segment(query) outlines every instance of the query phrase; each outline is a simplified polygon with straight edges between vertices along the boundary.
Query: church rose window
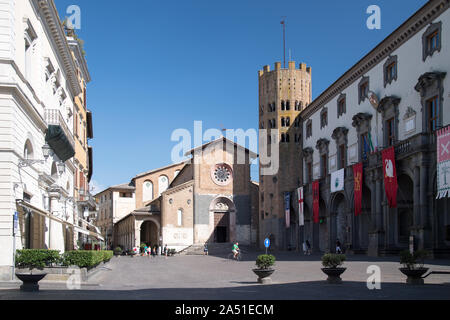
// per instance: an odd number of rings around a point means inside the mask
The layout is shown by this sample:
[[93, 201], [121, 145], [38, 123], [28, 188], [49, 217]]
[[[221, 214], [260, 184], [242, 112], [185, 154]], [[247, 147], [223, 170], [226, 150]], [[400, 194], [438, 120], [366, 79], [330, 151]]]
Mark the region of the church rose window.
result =
[[230, 166], [226, 164], [216, 164], [212, 169], [211, 175], [214, 182], [219, 185], [226, 185], [230, 183], [232, 176], [232, 170]]

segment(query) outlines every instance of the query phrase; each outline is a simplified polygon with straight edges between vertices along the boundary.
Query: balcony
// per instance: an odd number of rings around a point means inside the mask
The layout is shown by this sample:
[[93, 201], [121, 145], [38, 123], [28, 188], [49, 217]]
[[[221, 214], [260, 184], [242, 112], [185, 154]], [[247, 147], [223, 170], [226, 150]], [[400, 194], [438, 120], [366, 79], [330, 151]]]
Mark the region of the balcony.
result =
[[63, 163], [75, 155], [74, 147], [75, 145], [73, 136], [65, 122], [63, 117], [58, 109], [45, 109], [45, 120], [48, 127], [46, 135], [46, 140], [47, 142]]

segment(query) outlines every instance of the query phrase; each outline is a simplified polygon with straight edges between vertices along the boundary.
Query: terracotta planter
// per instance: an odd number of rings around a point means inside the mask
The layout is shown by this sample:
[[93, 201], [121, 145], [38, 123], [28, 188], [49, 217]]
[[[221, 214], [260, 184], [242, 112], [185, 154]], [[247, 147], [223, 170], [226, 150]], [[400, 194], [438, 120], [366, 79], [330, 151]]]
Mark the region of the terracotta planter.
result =
[[253, 271], [258, 277], [258, 283], [264, 284], [271, 283], [271, 277], [270, 279], [271, 273], [272, 275], [275, 270], [276, 269], [253, 269]]
[[419, 285], [423, 285], [425, 280], [421, 277], [430, 269], [426, 268], [411, 269], [405, 268], [399, 268], [399, 269], [403, 274], [407, 276], [406, 284]]
[[340, 277], [341, 274], [345, 272], [346, 268], [322, 268], [321, 270], [328, 276], [327, 281], [329, 283], [334, 284], [338, 284], [342, 283], [342, 279]]
[[40, 274], [22, 274], [16, 273], [17, 278], [21, 280], [23, 283], [20, 287], [21, 291], [30, 292], [35, 292], [39, 291], [39, 287], [38, 282], [44, 278], [47, 274], [46, 273]]

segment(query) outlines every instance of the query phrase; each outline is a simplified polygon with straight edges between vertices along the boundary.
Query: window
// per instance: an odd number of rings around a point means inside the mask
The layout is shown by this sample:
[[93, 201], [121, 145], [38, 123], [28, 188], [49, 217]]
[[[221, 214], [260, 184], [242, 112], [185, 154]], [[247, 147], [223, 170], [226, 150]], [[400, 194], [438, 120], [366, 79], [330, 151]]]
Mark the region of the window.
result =
[[33, 150], [32, 145], [30, 141], [31, 140], [27, 140], [24, 147], [24, 151], [23, 158], [26, 159], [32, 159], [33, 157]]
[[431, 57], [434, 53], [436, 51], [440, 52], [441, 48], [442, 30], [441, 26], [443, 25], [440, 21], [429, 26], [425, 32], [422, 37], [423, 55], [423, 60], [424, 62], [429, 55]]
[[286, 102], [286, 110], [289, 111], [290, 109], [290, 102], [288, 99]]
[[286, 134], [286, 143], [289, 143], [290, 141], [290, 136], [287, 132]]
[[397, 56], [390, 56], [386, 61], [384, 65], [384, 87], [388, 86], [386, 85], [392, 83], [392, 81], [397, 80]]
[[387, 136], [386, 135], [387, 141], [387, 146], [393, 146], [395, 142], [395, 119], [393, 118], [389, 118], [391, 119], [386, 120], [386, 124]]
[[294, 122], [294, 127], [298, 128], [300, 125], [300, 118], [296, 118]]
[[369, 90], [369, 78], [367, 77], [363, 77], [360, 82], [358, 86], [359, 100], [359, 104], [362, 102], [364, 102], [368, 94]]
[[321, 112], [320, 117], [321, 129], [326, 126], [327, 126], [328, 122], [327, 112], [327, 108], [323, 108]]
[[169, 180], [168, 180], [167, 176], [163, 175], [158, 178], [159, 190], [159, 195], [168, 189], [169, 184]]
[[338, 98], [337, 105], [338, 113], [337, 111], [338, 118], [342, 115], [346, 113], [346, 95], [344, 94], [340, 94], [342, 95]]
[[281, 102], [281, 110], [283, 110], [284, 112], [285, 108], [285, 102], [283, 99]]
[[428, 121], [428, 127], [430, 132], [432, 132], [438, 129], [439, 118], [438, 105], [438, 97], [436, 96], [427, 101]]
[[368, 155], [370, 151], [368, 135], [368, 133], [364, 133], [360, 135], [360, 142], [361, 140], [360, 147], [361, 148], [360, 152], [362, 160], [367, 160]]
[[312, 135], [312, 121], [310, 120], [308, 120], [306, 127], [306, 134], [307, 138], [311, 137]]
[[286, 142], [286, 136], [283, 132], [281, 135], [281, 141], [282, 143]]
[[286, 126], [286, 122], [284, 117], [282, 117], [281, 120], [281, 127], [285, 127]]
[[123, 198], [132, 198], [132, 193], [126, 192], [120, 192], [120, 195], [119, 196]]
[[301, 134], [295, 134], [295, 142], [297, 143], [301, 142]]
[[177, 212], [177, 226], [179, 226], [179, 227], [183, 225], [183, 211], [182, 209], [178, 209]]
[[33, 51], [34, 43], [37, 38], [37, 35], [29, 20], [30, 19], [25, 19], [24, 23], [25, 23], [24, 37], [25, 47], [24, 46], [25, 52], [25, 76], [29, 81], [32, 75], [33, 55]]
[[153, 182], [148, 180], [143, 183], [143, 199], [144, 203], [146, 201], [153, 200]]
[[290, 126], [290, 117], [287, 117], [286, 120], [285, 124], [287, 128], [288, 127]]

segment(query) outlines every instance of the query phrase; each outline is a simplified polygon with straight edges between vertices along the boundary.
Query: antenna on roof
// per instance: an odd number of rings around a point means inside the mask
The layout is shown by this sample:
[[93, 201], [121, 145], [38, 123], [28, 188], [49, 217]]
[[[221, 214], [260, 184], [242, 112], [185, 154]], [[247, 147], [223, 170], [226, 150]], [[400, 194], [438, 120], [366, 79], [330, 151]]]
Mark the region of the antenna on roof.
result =
[[282, 19], [281, 23], [283, 26], [283, 68], [285, 68], [286, 53], [285, 46], [285, 32], [286, 34], [285, 30], [286, 22], [285, 24], [286, 16], [283, 16]]

